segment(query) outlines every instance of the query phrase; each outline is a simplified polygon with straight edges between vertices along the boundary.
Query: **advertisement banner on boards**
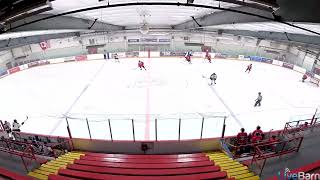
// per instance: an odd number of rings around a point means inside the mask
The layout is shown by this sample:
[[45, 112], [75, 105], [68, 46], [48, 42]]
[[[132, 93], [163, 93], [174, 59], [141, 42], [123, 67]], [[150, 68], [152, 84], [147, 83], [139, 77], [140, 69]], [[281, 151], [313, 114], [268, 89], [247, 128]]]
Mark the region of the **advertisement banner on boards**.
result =
[[9, 74], [12, 74], [17, 72], [21, 70], [20, 69], [19, 67], [14, 67], [8, 70]]
[[158, 39], [156, 38], [142, 38], [141, 37], [140, 42], [158, 42]]
[[227, 58], [227, 55], [225, 54], [219, 53], [215, 53], [215, 58], [218, 58], [223, 59]]
[[167, 51], [161, 51], [160, 54], [161, 57], [167, 57], [171, 56], [171, 52]]
[[40, 60], [39, 62], [38, 60], [38, 65], [45, 65], [50, 64], [50, 61], [46, 60]]
[[128, 43], [135, 43], [139, 42], [139, 39], [128, 39]]
[[72, 56], [70, 57], [64, 57], [64, 62], [71, 62], [76, 60], [74, 58], [76, 57]]
[[171, 42], [171, 39], [159, 39], [159, 42]]
[[289, 63], [284, 62], [282, 66], [289, 69], [293, 69], [294, 65]]
[[273, 60], [268, 58], [257, 56], [248, 56], [252, 62], [253, 61], [262, 62], [272, 64], [273, 62]]
[[126, 57], [130, 58], [131, 57], [139, 57], [139, 52], [126, 52]]
[[205, 55], [205, 53], [204, 52], [193, 52], [192, 56], [193, 54], [193, 57], [203, 58]]
[[314, 67], [313, 72], [318, 75], [320, 75], [320, 68], [316, 67]]
[[78, 55], [80, 56], [75, 56], [75, 61], [84, 61], [88, 60], [87, 55]]
[[8, 74], [8, 71], [4, 70], [5, 71], [0, 72], [0, 77], [4, 76]]
[[171, 56], [183, 56], [184, 57], [186, 53], [184, 52], [171, 52]]
[[28, 68], [34, 67], [39, 65], [39, 62], [37, 61], [29, 63], [28, 64]]
[[271, 59], [265, 59], [265, 61], [263, 62], [270, 64], [274, 63], [273, 62], [273, 60]]

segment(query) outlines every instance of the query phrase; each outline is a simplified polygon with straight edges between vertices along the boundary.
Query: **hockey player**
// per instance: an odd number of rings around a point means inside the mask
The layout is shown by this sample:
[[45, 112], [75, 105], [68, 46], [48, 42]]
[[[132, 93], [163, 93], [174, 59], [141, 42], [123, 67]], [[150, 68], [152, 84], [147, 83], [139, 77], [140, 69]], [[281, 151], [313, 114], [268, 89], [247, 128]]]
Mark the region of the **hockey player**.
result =
[[212, 86], [214, 82], [215, 85], [216, 83], [217, 76], [216, 73], [214, 73], [210, 76], [211, 84]]
[[250, 142], [255, 144], [256, 143], [260, 143], [262, 140], [263, 139], [261, 134], [260, 133], [256, 133], [256, 134], [252, 136], [251, 140], [252, 141]]
[[302, 78], [302, 82], [303, 82], [307, 79], [307, 75], [305, 73]]
[[20, 129], [21, 125], [22, 125], [25, 123], [23, 121], [22, 124], [20, 125], [15, 118], [14, 121], [12, 125], [12, 131], [19, 132], [20, 132]]
[[115, 62], [120, 62], [119, 59], [119, 57], [117, 53], [115, 53], [114, 56]]
[[255, 128], [257, 129], [252, 132], [252, 136], [255, 136], [256, 133], [260, 133], [262, 136], [264, 134], [263, 131], [262, 131], [260, 126], [258, 126]]
[[140, 69], [141, 71], [143, 67], [144, 70], [146, 70], [145, 65], [144, 67], [144, 62], [143, 62], [139, 60], [138, 65], [138, 66]]
[[185, 55], [185, 59], [191, 64], [191, 61], [192, 51], [188, 51]]
[[246, 133], [244, 128], [241, 128], [241, 133], [240, 131], [237, 135], [237, 144], [239, 145], [243, 145], [247, 144], [248, 138], [248, 137], [247, 133]]
[[211, 62], [211, 56], [208, 49], [206, 51], [205, 60], [206, 58], [209, 62], [210, 64]]
[[257, 100], [256, 98], [255, 102], [256, 100], [254, 107], [259, 106], [261, 106], [262, 96], [260, 91], [258, 94]]
[[247, 67], [246, 71], [245, 72], [249, 71], [248, 72], [249, 74], [252, 68], [252, 64], [249, 64]]
[[9, 122], [7, 121], [5, 121], [4, 124], [4, 130], [9, 134], [11, 131], [11, 126]]
[[241, 146], [239, 147], [241, 148], [237, 149], [237, 154], [241, 154], [246, 152], [247, 151], [247, 147], [243, 145], [246, 145], [248, 142], [248, 137], [247, 133], [246, 133], [244, 128], [241, 128], [241, 133], [240, 131], [237, 135], [237, 145]]

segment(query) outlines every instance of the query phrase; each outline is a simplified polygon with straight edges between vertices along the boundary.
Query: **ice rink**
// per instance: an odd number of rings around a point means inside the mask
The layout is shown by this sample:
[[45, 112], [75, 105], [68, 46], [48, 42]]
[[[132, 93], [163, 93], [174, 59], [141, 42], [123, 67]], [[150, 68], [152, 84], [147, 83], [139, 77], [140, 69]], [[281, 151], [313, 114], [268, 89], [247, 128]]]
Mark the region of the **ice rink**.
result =
[[[117, 63], [112, 60], [103, 60], [76, 62], [49, 65], [31, 68], [0, 79], [1, 94], [0, 115], [1, 120], [9, 120], [11, 124], [14, 118], [21, 122], [30, 117], [21, 128], [23, 132], [27, 132], [52, 135], [67, 136], [66, 121], [67, 116], [73, 137], [89, 138], [86, 119], [87, 117], [93, 139], [110, 139], [109, 120], [110, 118], [113, 140], [129, 140], [133, 139], [132, 126], [133, 119], [136, 140], [155, 140], [155, 119], [157, 119], [157, 134], [158, 140], [165, 140], [178, 139], [179, 127], [179, 117], [181, 121], [181, 139], [199, 139], [201, 134], [202, 118], [204, 118], [202, 138], [221, 136], [223, 116], [227, 116], [226, 121], [226, 135], [235, 135], [242, 126], [249, 132], [253, 131], [257, 125], [261, 125], [263, 131], [278, 130], [284, 127], [285, 122], [301, 117], [311, 118], [320, 102], [320, 88], [308, 82], [302, 84], [301, 80], [302, 74], [285, 68], [263, 63], [231, 60], [214, 60], [211, 64], [202, 60], [194, 60], [192, 65], [187, 63], [181, 59], [168, 58], [160, 59], [144, 59], [147, 71], [137, 69], [137, 59], [120, 59], [121, 63]], [[262, 93], [263, 98], [261, 107], [253, 107], [258, 92]], [[210, 86], [208, 78], [214, 71], [218, 77], [216, 85]], [[253, 63], [253, 69], [249, 74], [244, 72], [248, 63]]]

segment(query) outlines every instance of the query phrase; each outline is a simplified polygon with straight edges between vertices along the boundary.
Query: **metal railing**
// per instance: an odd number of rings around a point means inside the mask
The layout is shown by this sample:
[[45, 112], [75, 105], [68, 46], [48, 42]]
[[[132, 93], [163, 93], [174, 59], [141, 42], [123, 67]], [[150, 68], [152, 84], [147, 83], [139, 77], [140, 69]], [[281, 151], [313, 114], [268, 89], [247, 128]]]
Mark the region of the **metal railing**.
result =
[[[250, 135], [247, 137], [248, 143], [244, 145], [239, 145], [237, 141], [237, 137], [231, 137], [224, 139], [223, 140], [223, 149], [225, 152], [229, 152], [229, 157], [236, 159], [239, 158], [249, 157], [253, 156], [254, 152], [255, 151], [250, 151], [248, 150], [253, 150], [255, 145], [261, 145], [269, 143], [269, 139], [273, 136], [276, 136], [277, 139], [281, 139], [280, 138], [281, 131], [270, 131], [263, 134], [263, 140], [258, 143], [250, 143], [250, 139], [251, 135]], [[242, 152], [243, 149], [246, 149], [245, 153]]]
[[[28, 166], [28, 165], [33, 159], [36, 163], [37, 161], [32, 144], [25, 143], [16, 141], [9, 139], [1, 138], [0, 141], [0, 150], [1, 152], [5, 152], [10, 154], [15, 155], [20, 157], [27, 172], [29, 171]], [[24, 160], [26, 159], [30, 159], [30, 162], [29, 163]]]
[[306, 119], [294, 121], [287, 122], [281, 135], [287, 138], [298, 137], [304, 136], [304, 132], [307, 130], [313, 129], [320, 126], [320, 122], [318, 117], [317, 119], [314, 115], [314, 117], [310, 119]]
[[276, 142], [261, 144], [254, 144], [253, 149], [254, 147], [254, 152], [252, 160], [250, 165], [252, 170], [254, 170], [254, 168], [257, 168], [259, 172], [256, 172], [261, 176], [267, 160], [267, 159], [276, 157], [280, 157], [286, 154], [294, 153], [295, 152], [299, 152], [303, 139], [303, 137], [299, 137], [288, 140]]

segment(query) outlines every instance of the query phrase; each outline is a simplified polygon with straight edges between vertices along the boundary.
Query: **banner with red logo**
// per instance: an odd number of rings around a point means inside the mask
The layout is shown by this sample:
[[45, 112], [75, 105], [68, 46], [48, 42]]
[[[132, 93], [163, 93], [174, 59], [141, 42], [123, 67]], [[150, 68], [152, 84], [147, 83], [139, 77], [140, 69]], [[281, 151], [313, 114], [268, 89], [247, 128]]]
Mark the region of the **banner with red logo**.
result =
[[81, 55], [79, 56], [75, 56], [75, 60], [78, 61], [84, 61], [88, 59], [86, 55]]
[[29, 63], [28, 64], [28, 68], [34, 67], [39, 65], [38, 61], [33, 62]]
[[46, 49], [50, 48], [50, 45], [49, 41], [43, 41], [39, 43], [40, 46], [42, 50], [46, 50]]
[[10, 75], [11, 74], [12, 74], [17, 72], [21, 70], [20, 69], [19, 67], [14, 67], [8, 70]]
[[293, 69], [294, 65], [289, 63], [284, 62], [282, 66], [289, 69]]

